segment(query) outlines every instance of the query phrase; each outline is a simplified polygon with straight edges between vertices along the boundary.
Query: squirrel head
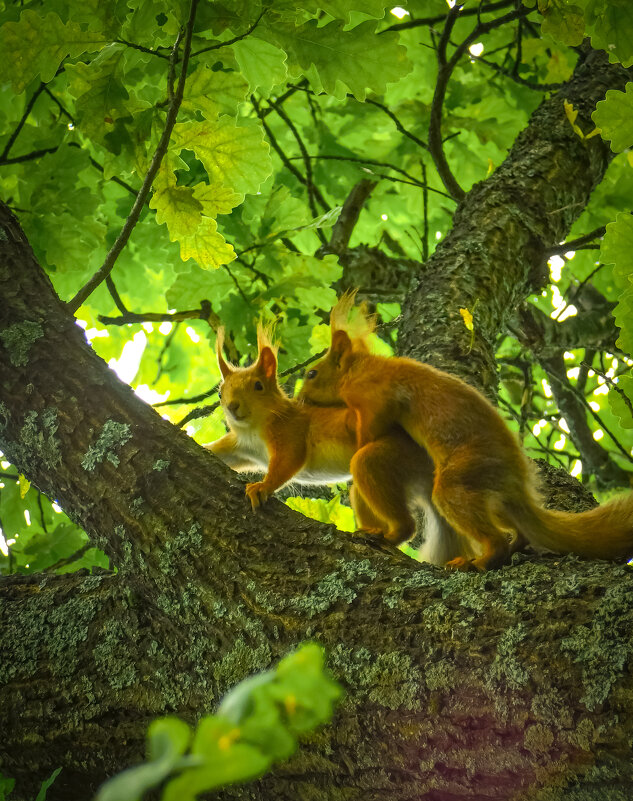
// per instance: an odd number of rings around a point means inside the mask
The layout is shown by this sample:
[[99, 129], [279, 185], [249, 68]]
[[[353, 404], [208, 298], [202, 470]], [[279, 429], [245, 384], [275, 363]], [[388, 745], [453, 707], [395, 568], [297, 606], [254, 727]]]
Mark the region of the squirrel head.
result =
[[332, 310], [330, 315], [331, 345], [325, 356], [309, 368], [304, 375], [304, 382], [297, 399], [303, 402], [321, 406], [341, 405], [340, 386], [344, 377], [359, 354], [368, 354], [367, 339], [375, 327], [373, 316], [369, 315], [364, 304], [358, 307], [354, 305], [356, 290], [344, 294]]
[[277, 348], [271, 341], [270, 331], [259, 325], [257, 330], [258, 348], [258, 359], [253, 365], [244, 368], [235, 366], [225, 361], [222, 351], [224, 339], [224, 330], [219, 328], [216, 343], [216, 352], [218, 363], [223, 379], [219, 389], [220, 400], [227, 423], [231, 429], [238, 430], [257, 429], [264, 424], [269, 415], [277, 410], [280, 402], [286, 398], [277, 381]]

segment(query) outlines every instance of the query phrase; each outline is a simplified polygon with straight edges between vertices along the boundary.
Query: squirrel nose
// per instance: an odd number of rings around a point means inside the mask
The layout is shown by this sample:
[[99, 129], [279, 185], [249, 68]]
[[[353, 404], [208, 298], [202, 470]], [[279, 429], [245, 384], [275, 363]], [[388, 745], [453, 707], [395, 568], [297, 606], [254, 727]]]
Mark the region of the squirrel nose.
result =
[[236, 414], [238, 409], [239, 409], [239, 402], [237, 401], [233, 401], [228, 404], [227, 408], [230, 413], [234, 415]]

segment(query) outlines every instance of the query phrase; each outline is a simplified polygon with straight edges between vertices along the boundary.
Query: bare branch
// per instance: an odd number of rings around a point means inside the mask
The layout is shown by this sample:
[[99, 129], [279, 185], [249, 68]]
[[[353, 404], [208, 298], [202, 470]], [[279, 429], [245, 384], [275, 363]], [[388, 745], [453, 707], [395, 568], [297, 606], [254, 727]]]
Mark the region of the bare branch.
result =
[[[380, 32], [397, 31], [433, 25], [447, 20], [448, 14], [441, 14], [431, 17], [410, 19], [405, 22], [396, 23]], [[482, 14], [488, 13], [505, 8], [515, 6], [515, 0], [500, 0], [486, 5], [478, 6], [469, 8], [462, 11], [460, 16], [464, 17], [476, 15], [479, 19]]]
[[252, 33], [257, 26], [268, 9], [264, 8], [255, 22], [251, 25], [247, 31], [233, 38], [233, 39], [217, 43], [201, 49], [192, 54], [193, 58], [207, 52], [223, 48], [231, 45], [245, 38]]
[[113, 317], [98, 315], [98, 320], [105, 325], [116, 325], [139, 324], [147, 322], [179, 322], [188, 319], [200, 319], [208, 322], [213, 330], [217, 329], [219, 322], [218, 318], [212, 311], [210, 302], [207, 300], [203, 300], [199, 309], [163, 313], [143, 312], [138, 313], [127, 311], [124, 306], [122, 316]]
[[334, 226], [330, 240], [325, 249], [326, 251], [339, 254], [347, 248], [351, 235], [360, 215], [363, 205], [377, 184], [378, 183], [364, 179], [354, 186], [344, 203], [338, 219]]
[[16, 140], [26, 121], [37, 99], [47, 85], [42, 81], [31, 97], [26, 106], [22, 116], [13, 132], [10, 136], [0, 156], [0, 163], [9, 163], [6, 158]]
[[438, 74], [431, 110], [429, 132], [429, 148], [439, 175], [447, 190], [454, 199], [459, 201], [466, 195], [451, 172], [443, 150], [441, 126], [443, 105], [449, 80], [459, 61], [472, 43], [482, 35], [513, 20], [529, 14], [531, 10], [523, 6], [503, 16], [484, 23], [479, 22], [473, 30], [456, 49], [449, 61], [446, 53], [453, 27], [461, 11], [461, 6], [456, 4], [448, 13], [444, 29], [437, 48]]

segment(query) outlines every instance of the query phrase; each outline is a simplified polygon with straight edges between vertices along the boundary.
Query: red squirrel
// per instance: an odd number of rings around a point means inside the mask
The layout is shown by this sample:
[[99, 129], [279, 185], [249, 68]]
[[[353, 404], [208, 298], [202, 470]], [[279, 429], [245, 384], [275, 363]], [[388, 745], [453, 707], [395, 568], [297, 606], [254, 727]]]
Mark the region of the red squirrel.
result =
[[218, 363], [222, 374], [221, 402], [230, 432], [206, 447], [237, 471], [264, 471], [264, 480], [247, 484], [246, 491], [254, 510], [274, 492], [291, 480], [306, 484], [324, 484], [355, 479], [350, 495], [357, 522], [362, 529], [397, 544], [411, 538], [416, 524], [409, 508], [415, 503], [425, 508], [426, 538], [419, 555], [422, 560], [441, 565], [457, 554], [470, 553], [469, 547], [435, 511], [430, 501], [433, 479], [433, 464], [426, 453], [397, 427], [361, 449], [357, 448], [355, 413], [340, 404], [330, 407], [307, 405], [287, 397], [278, 384], [276, 350], [267, 331], [261, 325], [258, 329], [258, 359], [252, 366], [243, 368], [230, 365], [223, 357], [223, 331], [219, 330], [216, 346]]
[[553, 511], [542, 508], [532, 467], [516, 439], [492, 404], [478, 391], [455, 376], [408, 358], [370, 355], [364, 339], [374, 330], [374, 322], [361, 305], [353, 319], [354, 295], [345, 294], [331, 312], [331, 345], [325, 356], [307, 371], [299, 398], [307, 403], [327, 406], [342, 402], [355, 414], [358, 449], [378, 440], [398, 424], [428, 453], [435, 467], [431, 502], [458, 533], [480, 545], [481, 553], [473, 559], [460, 555], [446, 566], [458, 569], [486, 569], [504, 564], [508, 560], [510, 543], [525, 540], [538, 547], [561, 553], [571, 552], [591, 558], [615, 559], [633, 556], [633, 492], [600, 507], [580, 513]]

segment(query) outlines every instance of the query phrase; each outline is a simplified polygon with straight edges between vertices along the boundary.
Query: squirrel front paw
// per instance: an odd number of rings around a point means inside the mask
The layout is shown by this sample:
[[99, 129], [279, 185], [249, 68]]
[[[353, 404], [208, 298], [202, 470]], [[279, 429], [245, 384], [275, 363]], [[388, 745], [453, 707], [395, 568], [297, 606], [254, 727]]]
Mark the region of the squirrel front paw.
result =
[[269, 497], [269, 493], [264, 482], [255, 482], [247, 484], [245, 491], [245, 493], [250, 500], [252, 505], [252, 509], [254, 510], [267, 501]]

